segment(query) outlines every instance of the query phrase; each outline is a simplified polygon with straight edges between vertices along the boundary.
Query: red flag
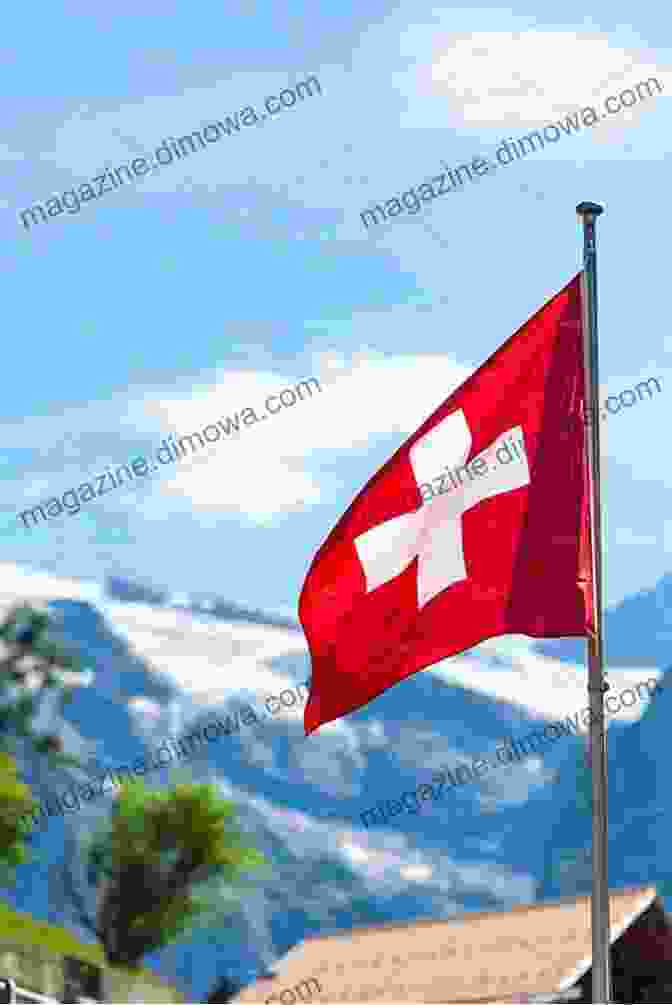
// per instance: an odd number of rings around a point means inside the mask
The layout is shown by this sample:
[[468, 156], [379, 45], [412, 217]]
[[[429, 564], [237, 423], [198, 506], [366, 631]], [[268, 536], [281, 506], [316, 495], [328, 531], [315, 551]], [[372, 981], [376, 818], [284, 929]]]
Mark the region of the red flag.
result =
[[585, 403], [579, 274], [511, 337], [423, 423], [361, 491], [315, 555], [302, 590], [298, 613], [312, 654], [312, 683], [304, 718], [306, 734], [362, 706], [405, 677], [492, 637], [515, 632], [533, 637], [583, 636], [591, 629], [588, 485], [584, 444]]

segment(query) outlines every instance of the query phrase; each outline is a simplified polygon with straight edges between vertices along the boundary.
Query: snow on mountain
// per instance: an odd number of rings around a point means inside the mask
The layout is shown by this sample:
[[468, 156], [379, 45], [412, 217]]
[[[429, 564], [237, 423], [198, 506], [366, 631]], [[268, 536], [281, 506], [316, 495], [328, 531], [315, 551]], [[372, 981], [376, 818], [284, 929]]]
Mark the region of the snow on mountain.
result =
[[293, 683], [287, 678], [270, 670], [270, 662], [279, 656], [307, 652], [303, 634], [285, 629], [242, 623], [226, 624], [204, 615], [195, 616], [187, 611], [158, 608], [134, 604], [112, 604], [107, 602], [103, 611], [116, 632], [127, 640], [131, 650], [173, 681], [184, 692], [203, 705], [220, 704], [232, 696], [263, 691], [272, 695]]
[[[511, 636], [486, 641], [467, 654], [446, 660], [431, 671], [444, 678], [497, 699], [509, 701], [524, 707], [529, 714], [544, 719], [561, 719], [585, 708], [588, 704], [586, 667], [578, 663], [566, 662], [543, 655], [536, 650], [537, 641], [523, 636]], [[662, 674], [662, 668], [652, 668], [650, 664], [628, 667], [619, 664], [611, 665], [607, 662], [605, 671], [614, 695], [643, 681], [658, 680]], [[630, 706], [621, 705], [618, 714], [619, 721], [634, 722], [641, 719], [651, 699], [642, 692], [643, 698]], [[572, 643], [576, 640], [560, 640]]]
[[[134, 652], [198, 703], [212, 706], [237, 695], [276, 694], [294, 682], [269, 666], [277, 657], [308, 654], [302, 631], [242, 622], [226, 623], [204, 613], [194, 614], [189, 609], [193, 601], [187, 593], [174, 592], [167, 596], [166, 606], [110, 601], [104, 587], [97, 583], [67, 579], [9, 563], [0, 563], [0, 608], [24, 598], [44, 603], [54, 599], [78, 600], [94, 604]], [[580, 663], [565, 661], [560, 645], [576, 648], [577, 640], [553, 640], [559, 658], [544, 656], [537, 649], [539, 642], [520, 635], [488, 640], [469, 652], [443, 661], [427, 672], [493, 698], [521, 705], [532, 717], [561, 718], [586, 706], [586, 670]], [[662, 670], [649, 665], [624, 667], [620, 662], [605, 668], [614, 692], [660, 676]], [[635, 722], [644, 714], [648, 699], [619, 711], [619, 720]], [[203, 601], [200, 606], [213, 608], [215, 601]]]
[[16, 603], [22, 600], [29, 600], [47, 602], [52, 599], [72, 599], [90, 602], [97, 605], [104, 602], [105, 590], [99, 583], [56, 576], [40, 570], [34, 570], [14, 563], [0, 562], [0, 603]]

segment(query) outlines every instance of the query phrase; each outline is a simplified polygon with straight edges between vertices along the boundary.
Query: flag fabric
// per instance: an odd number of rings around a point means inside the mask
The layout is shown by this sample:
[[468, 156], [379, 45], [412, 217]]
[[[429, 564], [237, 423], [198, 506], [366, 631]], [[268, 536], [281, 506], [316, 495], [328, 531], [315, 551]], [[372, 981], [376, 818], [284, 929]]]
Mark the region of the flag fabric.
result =
[[407, 676], [495, 636], [518, 633], [538, 638], [586, 635], [594, 629], [591, 604], [588, 476], [584, 442], [585, 403], [580, 272], [492, 355], [473, 375], [447, 398], [363, 488], [317, 552], [300, 593], [299, 615], [309, 646], [312, 665], [311, 689], [304, 720], [306, 734], [364, 705]]

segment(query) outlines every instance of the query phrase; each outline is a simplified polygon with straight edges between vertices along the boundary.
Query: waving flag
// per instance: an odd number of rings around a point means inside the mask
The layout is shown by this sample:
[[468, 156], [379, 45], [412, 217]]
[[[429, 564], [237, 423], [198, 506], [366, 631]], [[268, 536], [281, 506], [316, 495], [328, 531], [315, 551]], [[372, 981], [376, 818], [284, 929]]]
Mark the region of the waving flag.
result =
[[314, 557], [300, 596], [299, 614], [312, 656], [312, 683], [304, 720], [306, 733], [362, 706], [408, 676], [491, 637], [514, 633], [537, 637], [584, 636], [592, 630], [588, 490], [584, 442], [585, 400], [581, 318], [580, 274], [546, 304], [431, 415], [361, 491]]

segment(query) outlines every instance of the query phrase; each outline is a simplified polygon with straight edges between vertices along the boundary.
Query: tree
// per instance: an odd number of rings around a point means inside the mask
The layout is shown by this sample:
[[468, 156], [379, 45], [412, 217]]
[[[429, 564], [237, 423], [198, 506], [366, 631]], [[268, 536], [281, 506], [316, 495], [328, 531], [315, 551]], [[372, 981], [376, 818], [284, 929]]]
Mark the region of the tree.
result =
[[[78, 764], [78, 760], [63, 753], [62, 743], [58, 735], [38, 733], [33, 726], [34, 719], [49, 696], [64, 705], [70, 697], [69, 686], [84, 681], [79, 659], [50, 637], [49, 632], [55, 622], [47, 611], [27, 604], [22, 604], [11, 609], [0, 625], [0, 886], [7, 887], [14, 883], [16, 866], [29, 860], [26, 842], [34, 826], [33, 816], [38, 806], [26, 784], [19, 780], [16, 760], [17, 740], [24, 740], [39, 754], [45, 755], [49, 767]], [[93, 678], [89, 670], [88, 681]]]
[[93, 673], [89, 668], [85, 671], [78, 656], [50, 637], [50, 630], [55, 626], [55, 619], [47, 611], [28, 604], [13, 607], [0, 626], [0, 638], [4, 658], [0, 659], [0, 750], [15, 754], [17, 737], [27, 740], [36, 752], [46, 755], [52, 767], [62, 765], [79, 766], [79, 760], [63, 753], [62, 739], [54, 734], [40, 734], [33, 729], [33, 721], [43, 703], [49, 696], [60, 697], [60, 711], [70, 699], [73, 686], [92, 683]]
[[[214, 785], [176, 783], [169, 789], [149, 791], [142, 779], [125, 782], [118, 795], [108, 824], [90, 840], [84, 852], [90, 881], [97, 886], [98, 898], [95, 919], [90, 916], [69, 872], [64, 874], [82, 925], [99, 939], [110, 964], [136, 968], [145, 954], [162, 947], [195, 927], [207, 912], [220, 909], [229, 900], [235, 900], [235, 891], [244, 873], [265, 863], [262, 855], [247, 845], [234, 823], [235, 809], [231, 802], [221, 799]], [[219, 887], [219, 908], [203, 892], [204, 885]]]
[[0, 886], [7, 887], [13, 883], [16, 866], [29, 861], [29, 856], [24, 841], [31, 829], [31, 825], [27, 818], [34, 810], [36, 805], [29, 788], [17, 778], [17, 766], [13, 757], [6, 753], [0, 751]]

